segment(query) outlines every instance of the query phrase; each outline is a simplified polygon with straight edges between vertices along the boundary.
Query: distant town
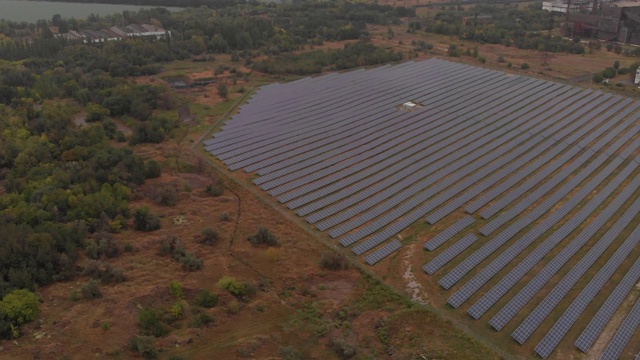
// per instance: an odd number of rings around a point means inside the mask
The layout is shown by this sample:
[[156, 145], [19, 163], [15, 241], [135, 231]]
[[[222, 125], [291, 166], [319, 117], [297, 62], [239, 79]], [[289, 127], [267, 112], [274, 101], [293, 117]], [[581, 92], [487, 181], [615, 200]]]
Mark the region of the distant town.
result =
[[114, 41], [134, 37], [154, 37], [159, 39], [171, 36], [170, 32], [160, 27], [149, 24], [133, 24], [125, 26], [115, 26], [108, 28], [104, 28], [100, 30], [82, 30], [80, 31], [70, 30], [64, 33], [60, 33], [59, 29], [54, 26], [49, 28], [55, 37], [72, 41], [76, 41], [80, 40], [86, 43], [99, 43], [107, 41]]

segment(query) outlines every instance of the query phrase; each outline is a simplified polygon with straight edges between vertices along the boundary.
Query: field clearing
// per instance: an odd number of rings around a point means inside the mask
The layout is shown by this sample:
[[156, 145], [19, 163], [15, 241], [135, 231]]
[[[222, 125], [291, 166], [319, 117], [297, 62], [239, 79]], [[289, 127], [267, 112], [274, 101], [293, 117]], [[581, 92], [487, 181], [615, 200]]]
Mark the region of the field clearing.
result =
[[[485, 339], [495, 334], [487, 324], [509, 300], [523, 291], [530, 293], [496, 341], [499, 346], [527, 357], [544, 350], [545, 335], [571, 304], [576, 297], [592, 303], [573, 322], [561, 344], [551, 344], [552, 358], [580, 357], [572, 343], [627, 272], [636, 278], [640, 275], [630, 269], [640, 250], [613, 246], [593, 251], [583, 245], [615, 241], [615, 245], [637, 243], [640, 238], [626, 224], [610, 239], [593, 243], [593, 231], [599, 231], [620, 208], [636, 197], [639, 181], [628, 181], [640, 174], [637, 156], [640, 143], [633, 129], [640, 128], [640, 105], [626, 98], [597, 91], [577, 89], [564, 85], [434, 60], [297, 81], [286, 85], [275, 84], [264, 88], [204, 146], [233, 170], [243, 168], [254, 182], [291, 209], [359, 255], [369, 258], [395, 235], [405, 246], [373, 267], [385, 280], [401, 288], [398, 278], [416, 279], [407, 292], [424, 292], [429, 302], [465, 323]], [[442, 248], [427, 254], [417, 247], [466, 215], [461, 209], [483, 199], [471, 212], [477, 223], [453, 236]], [[449, 246], [470, 233], [479, 240], [460, 249], [431, 277], [416, 270], [436, 257], [452, 251]], [[507, 338], [512, 331], [528, 329], [521, 324], [533, 312], [546, 314], [524, 338], [522, 347]], [[573, 284], [564, 275], [576, 273], [571, 267], [588, 249], [597, 256]], [[475, 313], [488, 293], [500, 294], [480, 311], [481, 320], [470, 322], [465, 312]], [[590, 281], [606, 261], [614, 276], [600, 284]], [[407, 112], [397, 108], [405, 101], [415, 101], [421, 108]], [[531, 280], [541, 278], [547, 284], [531, 293]], [[561, 294], [560, 301], [545, 299], [550, 290]], [[627, 219], [637, 218], [636, 206], [629, 206]], [[578, 296], [587, 284], [597, 292]], [[411, 225], [426, 218], [434, 227]], [[540, 307], [541, 300], [551, 308]]]

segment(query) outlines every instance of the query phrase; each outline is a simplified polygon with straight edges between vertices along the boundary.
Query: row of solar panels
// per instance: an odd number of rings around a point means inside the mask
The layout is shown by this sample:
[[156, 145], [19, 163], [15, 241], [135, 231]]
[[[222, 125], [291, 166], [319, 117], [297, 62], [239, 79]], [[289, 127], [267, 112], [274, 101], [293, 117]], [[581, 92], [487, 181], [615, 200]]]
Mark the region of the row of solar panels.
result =
[[[365, 261], [372, 265], [401, 248], [401, 241], [386, 241], [424, 217], [433, 225], [462, 207], [471, 215], [489, 205], [479, 214], [488, 221], [480, 232], [487, 236], [500, 229], [500, 233], [486, 243], [470, 233], [439, 253], [425, 267], [426, 273], [434, 273], [479, 243], [483, 244], [439, 281], [447, 290], [508, 242], [515, 243], [456, 292], [448, 302], [459, 307], [513, 260], [526, 255], [526, 262], [510, 271], [510, 275], [469, 309], [470, 314], [478, 319], [536, 264], [589, 216], [619, 187], [624, 176], [620, 174], [604, 186], [606, 178], [632, 154], [640, 139], [624, 147], [640, 129], [636, 122], [640, 105], [622, 97], [522, 77], [435, 60], [309, 79], [270, 87], [258, 93], [243, 110], [224, 126], [224, 130], [205, 142], [205, 147], [231, 168], [259, 173], [254, 182], [321, 229], [340, 239], [341, 244], [352, 247], [357, 255], [367, 254]], [[468, 215], [424, 246], [433, 251], [466, 230], [475, 220]], [[565, 223], [566, 218], [593, 190], [603, 187], [599, 194]], [[409, 113], [397, 107], [410, 99], [422, 105]], [[514, 316], [497, 316], [490, 323], [496, 328]], [[533, 243], [545, 239], [545, 243], [529, 254], [524, 253]], [[621, 171], [631, 174], [639, 161], [634, 160]], [[541, 345], [540, 355], [556, 346]], [[622, 197], [622, 193], [615, 198], [624, 203], [632, 194]], [[565, 264], [569, 258], [556, 261], [556, 267]], [[517, 234], [529, 227], [534, 227], [521, 237]], [[556, 274], [552, 267], [545, 274]], [[597, 171], [606, 162], [607, 169]], [[552, 229], [555, 235], [544, 237]]]

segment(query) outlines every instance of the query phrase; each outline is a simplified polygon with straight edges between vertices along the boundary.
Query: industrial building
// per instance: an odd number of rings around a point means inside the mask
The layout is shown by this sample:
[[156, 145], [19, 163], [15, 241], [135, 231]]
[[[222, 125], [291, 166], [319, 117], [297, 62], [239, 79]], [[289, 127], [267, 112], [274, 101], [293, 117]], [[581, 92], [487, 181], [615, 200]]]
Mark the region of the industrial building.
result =
[[149, 24], [133, 24], [125, 26], [114, 26], [107, 29], [105, 28], [97, 31], [89, 30], [76, 31], [72, 30], [65, 33], [58, 33], [56, 28], [50, 28], [56, 37], [72, 41], [75, 40], [83, 41], [85, 43], [99, 43], [107, 41], [113, 41], [125, 39], [131, 37], [154, 37], [158, 39], [168, 37], [171, 35], [169, 31], [157, 26]]
[[596, 0], [591, 2], [569, 0], [565, 2], [543, 2], [543, 9], [566, 14], [566, 19], [563, 29], [566, 36], [586, 38], [593, 38], [606, 41], [612, 41], [621, 43], [640, 44], [640, 2], [630, 1], [600, 2]]

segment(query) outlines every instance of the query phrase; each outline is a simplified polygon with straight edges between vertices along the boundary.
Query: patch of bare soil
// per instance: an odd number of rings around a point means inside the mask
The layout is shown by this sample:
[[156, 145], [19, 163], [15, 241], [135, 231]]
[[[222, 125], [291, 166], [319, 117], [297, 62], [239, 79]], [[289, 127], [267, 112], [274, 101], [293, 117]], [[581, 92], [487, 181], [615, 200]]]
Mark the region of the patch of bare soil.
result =
[[413, 243], [408, 245], [403, 260], [405, 271], [403, 275], [406, 285], [405, 289], [410, 296], [412, 301], [422, 304], [426, 304], [426, 302], [422, 295], [423, 290], [422, 285], [418, 282], [411, 263], [411, 259], [413, 256], [415, 245], [417, 244]]

